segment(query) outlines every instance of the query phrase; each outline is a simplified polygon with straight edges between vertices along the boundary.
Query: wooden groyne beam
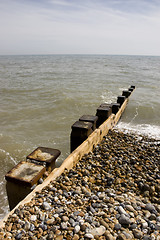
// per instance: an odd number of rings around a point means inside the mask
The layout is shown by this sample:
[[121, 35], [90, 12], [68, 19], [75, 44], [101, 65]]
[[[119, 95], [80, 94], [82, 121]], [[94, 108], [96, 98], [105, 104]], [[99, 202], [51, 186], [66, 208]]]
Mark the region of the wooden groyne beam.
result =
[[[128, 103], [129, 99], [127, 96], [116, 114], [112, 113], [104, 123], [103, 123], [89, 135], [87, 139], [70, 154], [63, 162], [59, 168], [55, 168], [50, 174], [44, 181], [42, 184], [37, 185], [35, 189], [25, 197], [22, 201], [18, 203], [16, 207], [6, 215], [2, 221], [0, 221], [0, 228], [3, 228], [9, 216], [13, 214], [16, 208], [18, 208], [21, 204], [22, 206], [25, 204], [31, 201], [31, 200], [36, 194], [36, 192], [39, 192], [45, 187], [52, 181], [54, 180], [63, 173], [65, 169], [70, 169], [86, 154], [93, 150], [96, 145], [101, 142], [103, 138], [108, 132], [111, 129], [117, 124]], [[134, 88], [131, 87], [133, 92]]]

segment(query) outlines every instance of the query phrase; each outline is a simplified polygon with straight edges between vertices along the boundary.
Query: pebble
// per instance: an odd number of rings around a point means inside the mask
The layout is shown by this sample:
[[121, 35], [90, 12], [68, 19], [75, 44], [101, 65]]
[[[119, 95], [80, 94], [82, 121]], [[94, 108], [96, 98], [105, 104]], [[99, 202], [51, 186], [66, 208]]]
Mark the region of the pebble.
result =
[[61, 224], [61, 228], [62, 230], [66, 230], [68, 227], [68, 223], [66, 222], [62, 222]]
[[123, 207], [121, 206], [118, 207], [118, 212], [121, 214], [127, 215], [127, 214]]
[[129, 225], [131, 223], [130, 218], [125, 215], [126, 214], [121, 214], [120, 218], [119, 219], [119, 223], [123, 225]]
[[115, 240], [115, 239], [111, 233], [106, 232], [104, 235], [105, 235], [106, 240]]
[[44, 201], [42, 207], [43, 205], [43, 208], [47, 211], [48, 209], [49, 211], [51, 207], [49, 203], [45, 202]]
[[147, 222], [143, 222], [142, 225], [142, 229], [146, 229], [148, 227], [148, 223]]
[[95, 236], [101, 236], [105, 233], [106, 229], [104, 226], [99, 226], [101, 227], [91, 229], [90, 232], [93, 236], [97, 235]]
[[138, 239], [141, 239], [143, 235], [143, 234], [140, 230], [136, 229], [134, 229], [133, 232], [134, 237]]
[[121, 229], [122, 228], [121, 224], [115, 224], [114, 229], [117, 231]]
[[94, 239], [94, 236], [90, 233], [86, 233], [84, 236], [85, 238]]
[[155, 208], [151, 203], [147, 203], [145, 209], [151, 212], [151, 213], [157, 210]]
[[134, 212], [135, 211], [133, 207], [134, 206], [128, 205], [126, 205], [126, 209], [130, 212]]
[[93, 151], [87, 154], [70, 170], [65, 170], [64, 173], [35, 195], [31, 202], [17, 208], [11, 216], [7, 220], [4, 228], [0, 230], [0, 239], [30, 239], [34, 240], [41, 239], [72, 240], [100, 239], [116, 240], [120, 239], [123, 240], [127, 239], [160, 240], [160, 178], [159, 163], [160, 159], [159, 152], [159, 148], [154, 139], [149, 139], [144, 136], [123, 133], [115, 129], [111, 131], [103, 139], [101, 143], [97, 145]]
[[80, 230], [80, 226], [78, 225], [76, 225], [74, 229], [74, 233], [77, 234]]
[[127, 239], [125, 235], [122, 233], [119, 234], [117, 239], [120, 240], [126, 240]]
[[31, 215], [30, 220], [32, 221], [36, 221], [37, 220], [37, 216], [35, 215]]

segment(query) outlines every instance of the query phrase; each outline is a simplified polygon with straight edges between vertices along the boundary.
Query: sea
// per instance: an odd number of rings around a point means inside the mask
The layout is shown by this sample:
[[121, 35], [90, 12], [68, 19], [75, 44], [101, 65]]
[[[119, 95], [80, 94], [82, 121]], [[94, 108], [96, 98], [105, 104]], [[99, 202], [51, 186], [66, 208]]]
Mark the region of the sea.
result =
[[56, 163], [57, 168], [70, 153], [70, 141], [71, 127], [83, 114], [95, 115], [97, 109], [101, 103], [112, 103], [117, 101], [117, 97], [122, 95], [122, 91], [128, 89], [132, 84], [136, 87], [135, 91], [131, 95], [126, 109], [116, 128], [123, 130], [145, 135], [160, 141], [160, 57], [154, 56], [128, 56], [106, 55], [28, 55], [24, 56], [0, 56], [0, 220], [9, 212], [6, 190], [6, 185], [5, 174], [21, 161], [25, 160], [27, 155], [39, 146], [55, 148], [60, 150], [61, 154]]

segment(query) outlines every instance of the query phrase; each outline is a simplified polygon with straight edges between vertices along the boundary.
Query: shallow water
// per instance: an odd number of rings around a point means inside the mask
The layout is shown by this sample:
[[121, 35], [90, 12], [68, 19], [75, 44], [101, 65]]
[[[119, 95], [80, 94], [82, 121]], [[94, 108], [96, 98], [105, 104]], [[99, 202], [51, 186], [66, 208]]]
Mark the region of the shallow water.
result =
[[127, 107], [118, 125], [118, 127], [149, 135], [151, 137], [160, 138], [160, 113], [159, 109], [160, 95], [160, 57], [128, 56], [87, 55], [45, 55], [43, 56], [0, 56], [0, 117], [1, 121], [0, 128], [0, 162], [1, 166], [0, 171], [0, 215], [1, 219], [8, 211], [8, 205], [5, 190], [5, 181], [4, 177], [7, 172], [20, 161], [25, 159], [25, 157], [37, 147], [40, 146], [56, 148], [61, 150], [61, 155], [58, 159], [57, 166], [70, 154], [70, 139], [71, 125], [76, 121], [84, 114], [90, 114], [95, 115], [97, 107], [104, 102], [110, 103], [116, 102], [117, 96], [131, 85], [135, 85], [136, 89], [131, 96]]

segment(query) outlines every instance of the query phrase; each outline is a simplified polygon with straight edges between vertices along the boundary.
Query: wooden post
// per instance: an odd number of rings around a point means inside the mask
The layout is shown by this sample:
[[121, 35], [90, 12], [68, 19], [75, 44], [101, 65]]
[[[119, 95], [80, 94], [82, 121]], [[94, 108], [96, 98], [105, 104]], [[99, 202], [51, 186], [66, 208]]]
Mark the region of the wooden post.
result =
[[34, 164], [35, 163], [23, 162], [23, 161], [19, 163], [14, 167], [5, 175], [5, 179], [7, 180], [6, 187], [8, 199], [10, 210], [11, 210], [22, 200], [33, 190], [33, 185], [35, 185], [39, 182], [38, 181], [43, 175], [46, 169], [43, 166]]
[[55, 149], [43, 147], [39, 147], [37, 148], [25, 158], [28, 160], [29, 160], [34, 163], [43, 165], [45, 166], [47, 171], [50, 172], [55, 168], [55, 162], [57, 158], [58, 158], [61, 153], [58, 149]]
[[134, 90], [135, 89], [130, 87], [128, 90], [129, 91], [133, 92]]
[[112, 113], [116, 114], [119, 110], [120, 106], [120, 104], [118, 103], [112, 103]]
[[80, 120], [78, 121], [91, 122], [93, 124], [92, 128], [93, 132], [96, 128], [96, 123], [98, 119], [98, 117], [96, 116], [88, 115], [84, 115], [78, 119]]
[[118, 104], [122, 105], [126, 98], [125, 96], [118, 96], [117, 99], [117, 103], [120, 103]]
[[92, 129], [93, 125], [91, 122], [76, 121], [72, 126], [72, 130], [70, 138], [72, 139], [70, 139], [71, 145], [71, 152], [75, 150], [78, 146], [82, 144], [82, 142], [84, 142], [93, 131]]
[[127, 98], [131, 95], [131, 91], [125, 90], [122, 92], [122, 96], [125, 96]]
[[112, 114], [112, 108], [111, 108], [107, 106], [101, 106], [97, 108], [96, 116], [98, 116], [97, 124], [97, 128], [105, 121], [106, 121], [108, 117]]
[[100, 103], [100, 107], [105, 107], [112, 108], [112, 104], [104, 103], [102, 103], [101, 105]]

